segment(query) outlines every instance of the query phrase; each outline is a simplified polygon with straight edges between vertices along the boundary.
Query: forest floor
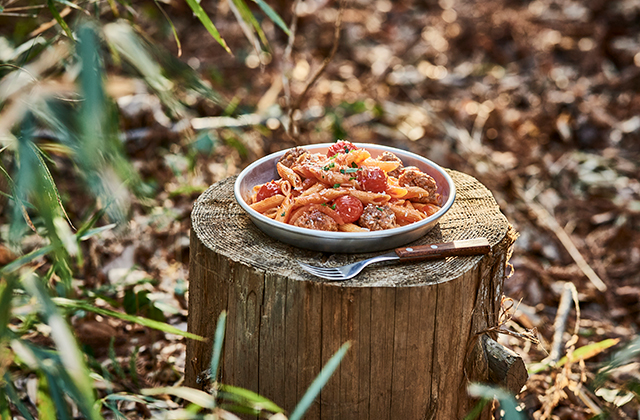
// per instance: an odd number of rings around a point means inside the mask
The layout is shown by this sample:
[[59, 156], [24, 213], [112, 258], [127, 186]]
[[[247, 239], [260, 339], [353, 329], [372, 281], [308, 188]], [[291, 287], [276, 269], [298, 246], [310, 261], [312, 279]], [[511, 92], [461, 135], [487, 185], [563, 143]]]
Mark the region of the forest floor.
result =
[[[266, 18], [262, 23], [272, 51], [259, 57], [246, 41], [225, 1], [209, 11], [235, 55], [226, 54], [185, 7], [171, 2], [164, 5], [181, 38], [181, 59], [201, 74], [230, 105], [224, 107], [196, 97], [183, 97], [193, 131], [191, 137], [180, 136], [152, 94], [114, 96], [123, 113], [127, 152], [143, 177], [156, 183], [158, 193], [152, 202], [135, 202], [129, 229], [92, 241], [84, 281], [104, 290], [142, 292], [170, 323], [186, 329], [190, 215], [193, 200], [211, 184], [234, 174], [259, 157], [294, 145], [345, 140], [389, 145], [418, 153], [445, 167], [471, 174], [492, 191], [500, 207], [519, 234], [510, 262], [512, 274], [505, 282], [505, 294], [515, 305], [503, 327], [518, 334], [500, 335], [500, 341], [520, 354], [530, 368], [548, 357], [555, 342], [562, 355], [592, 343], [583, 362], [569, 362], [563, 367], [540, 366], [518, 398], [529, 418], [586, 419], [605, 412], [613, 418], [637, 419], [640, 412], [640, 360], [637, 348], [621, 355], [619, 365], [601, 373], [601, 368], [629, 342], [639, 343], [640, 311], [640, 9], [639, 1], [497, 0], [478, 2], [455, 0], [424, 1], [347, 1], [337, 52], [294, 115], [299, 132], [295, 141], [285, 133], [287, 91], [294, 102], [333, 48], [338, 2], [304, 0], [291, 55], [286, 53], [287, 36]], [[98, 317], [87, 317], [73, 325], [80, 340], [104, 361], [113, 336], [118, 360], [126, 367], [134, 346], [139, 346], [137, 370], [146, 387], [180, 383], [185, 361], [185, 339]], [[177, 47], [166, 27], [142, 25], [147, 34], [177, 55]], [[563, 294], [572, 307], [564, 324], [555, 323]], [[245, 125], [242, 114], [256, 116], [263, 126]], [[291, 13], [284, 6], [275, 8], [288, 23]], [[531, 331], [536, 340], [522, 338]], [[111, 87], [124, 82], [112, 78]], [[283, 88], [283, 72], [289, 76]], [[70, 208], [70, 215], [83, 210]], [[229, 119], [207, 119], [226, 115]]]

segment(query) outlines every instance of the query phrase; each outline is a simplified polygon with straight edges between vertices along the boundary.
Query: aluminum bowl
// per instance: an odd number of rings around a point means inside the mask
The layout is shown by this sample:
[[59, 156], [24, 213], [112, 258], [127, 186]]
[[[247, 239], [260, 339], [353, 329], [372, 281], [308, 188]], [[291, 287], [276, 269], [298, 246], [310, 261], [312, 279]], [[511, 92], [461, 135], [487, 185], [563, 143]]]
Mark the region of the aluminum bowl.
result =
[[[254, 186], [279, 178], [276, 169], [276, 163], [287, 150], [283, 150], [261, 158], [244, 169], [237, 178], [234, 187], [234, 194], [238, 203], [247, 213], [253, 223], [268, 236], [294, 246], [317, 251], [337, 253], [358, 253], [371, 252], [400, 247], [420, 238], [432, 229], [440, 218], [447, 212], [454, 202], [456, 193], [452, 179], [442, 168], [433, 162], [416, 154], [395, 148], [371, 144], [355, 143], [358, 147], [367, 149], [374, 158], [386, 151], [393, 153], [402, 160], [404, 166], [414, 166], [433, 177], [438, 185], [438, 190], [445, 203], [438, 212], [418, 222], [388, 230], [365, 232], [326, 232], [298, 227], [273, 220], [252, 209], [248, 204]], [[308, 145], [302, 147], [313, 153], [326, 153], [331, 143]]]

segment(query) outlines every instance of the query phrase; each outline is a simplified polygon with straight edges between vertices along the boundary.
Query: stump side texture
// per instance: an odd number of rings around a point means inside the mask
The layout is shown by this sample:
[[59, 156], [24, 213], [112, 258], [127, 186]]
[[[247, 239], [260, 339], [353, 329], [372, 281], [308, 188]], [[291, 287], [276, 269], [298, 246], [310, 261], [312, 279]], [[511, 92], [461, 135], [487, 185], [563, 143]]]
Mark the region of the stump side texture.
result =
[[227, 310], [227, 327], [219, 380], [223, 383], [246, 388], [259, 393], [291, 412], [322, 367], [344, 342], [351, 341], [351, 348], [305, 417], [309, 419], [462, 419], [475, 404], [466, 391], [469, 380], [488, 379], [486, 363], [476, 357], [479, 333], [497, 324], [508, 256], [516, 235], [489, 191], [474, 178], [456, 171], [449, 171], [457, 190], [456, 200], [434, 229], [412, 245], [486, 237], [492, 245], [492, 252], [486, 256], [452, 257], [442, 260], [402, 263], [384, 263], [370, 266], [354, 279], [343, 282], [326, 282], [299, 269], [296, 260], [314, 264], [343, 265], [378, 254], [330, 254], [295, 248], [270, 238], [253, 225], [233, 196], [234, 176], [213, 185], [198, 198], [192, 212], [188, 331], [209, 338], [205, 343], [189, 340], [187, 344], [186, 385], [199, 388], [198, 376], [209, 367], [211, 348], [217, 318], [223, 310]]

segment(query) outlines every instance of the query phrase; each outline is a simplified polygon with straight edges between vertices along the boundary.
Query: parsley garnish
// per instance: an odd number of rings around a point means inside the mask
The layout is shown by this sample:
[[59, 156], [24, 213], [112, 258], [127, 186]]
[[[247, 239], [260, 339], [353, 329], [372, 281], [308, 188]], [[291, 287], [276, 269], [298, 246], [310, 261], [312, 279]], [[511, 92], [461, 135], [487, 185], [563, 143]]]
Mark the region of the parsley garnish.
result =
[[336, 189], [340, 187], [342, 185], [339, 183], [337, 183], [333, 185], [333, 188]]
[[334, 167], [335, 167], [335, 163], [334, 162], [330, 163], [331, 164], [325, 166], [324, 168], [323, 166], [323, 170], [327, 171]]
[[354, 168], [358, 168], [358, 165], [354, 162], [352, 162], [351, 167]]
[[283, 212], [281, 215], [281, 217], [284, 217], [286, 214], [286, 212]]
[[345, 172], [348, 173], [355, 173], [360, 170], [362, 170], [362, 168], [347, 168]]
[[334, 210], [335, 210], [336, 206], [335, 202], [334, 204], [329, 207]]
[[346, 146], [344, 146], [345, 153], [349, 153], [350, 151], [348, 147]]
[[381, 207], [377, 207], [376, 205], [376, 209], [382, 212], [383, 210]]
[[356, 180], [356, 177], [353, 177], [353, 176], [349, 178], [349, 181], [354, 180]]
[[327, 206], [327, 203], [321, 203], [321, 206]]
[[344, 170], [346, 169], [340, 169], [339, 172], [343, 174], [348, 173]]

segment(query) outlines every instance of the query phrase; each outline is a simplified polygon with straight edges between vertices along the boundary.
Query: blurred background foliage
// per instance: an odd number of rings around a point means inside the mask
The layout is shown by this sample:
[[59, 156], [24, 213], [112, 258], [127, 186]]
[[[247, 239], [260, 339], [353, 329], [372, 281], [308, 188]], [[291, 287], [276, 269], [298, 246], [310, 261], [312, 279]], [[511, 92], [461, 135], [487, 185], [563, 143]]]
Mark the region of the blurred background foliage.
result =
[[[130, 1], [2, 0], [0, 4], [0, 307], [0, 412], [30, 418], [77, 417], [169, 416], [171, 411], [231, 419], [231, 414], [210, 397], [178, 391], [184, 366], [188, 286], [189, 214], [193, 200], [211, 184], [234, 174], [257, 157], [298, 144], [329, 142], [339, 138], [390, 145], [419, 153], [446, 167], [470, 173], [491, 189], [506, 216], [520, 233], [512, 260], [514, 273], [505, 286], [506, 294], [519, 302], [506, 325], [515, 332], [538, 328], [540, 346], [507, 334], [499, 342], [517, 351], [532, 368], [530, 381], [515, 403], [498, 390], [477, 386], [470, 391], [485, 401], [496, 397], [530, 418], [639, 418], [640, 245], [640, 6], [636, 0], [602, 1], [543, 0], [333, 1]], [[563, 326], [553, 324], [567, 283], [575, 284], [580, 306]], [[260, 397], [228, 388], [225, 396], [254, 411]], [[549, 361], [547, 351], [557, 346], [563, 359]], [[261, 416], [281, 415], [267, 410]]]

